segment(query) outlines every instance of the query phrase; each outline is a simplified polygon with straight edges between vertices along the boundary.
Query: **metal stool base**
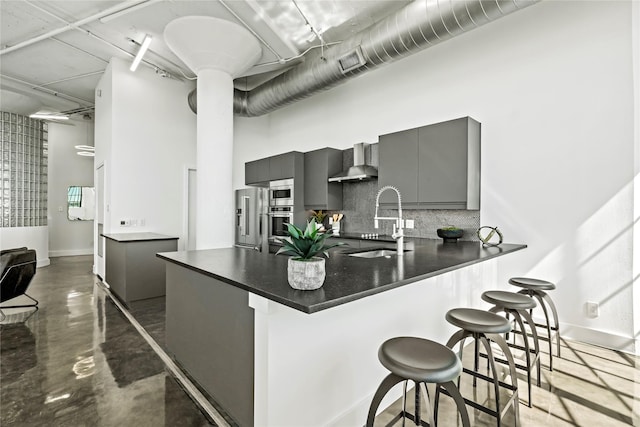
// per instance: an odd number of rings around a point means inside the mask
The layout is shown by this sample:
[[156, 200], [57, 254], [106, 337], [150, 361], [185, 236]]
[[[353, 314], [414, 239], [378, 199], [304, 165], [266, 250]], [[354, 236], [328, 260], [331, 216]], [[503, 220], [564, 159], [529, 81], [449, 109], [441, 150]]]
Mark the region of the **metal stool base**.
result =
[[[493, 384], [494, 388], [496, 406], [495, 410], [485, 406], [468, 398], [464, 398], [465, 404], [496, 418], [497, 427], [501, 426], [502, 419], [511, 405], [513, 405], [515, 422], [516, 427], [520, 426], [519, 407], [519, 399], [517, 383], [516, 365], [512, 357], [508, 344], [502, 336], [498, 334], [489, 334], [460, 330], [452, 336], [447, 343], [447, 347], [452, 349], [456, 344], [460, 343], [459, 356], [461, 360], [464, 346], [464, 341], [468, 338], [474, 339], [474, 370], [463, 368], [463, 373], [473, 376], [473, 386], [476, 387], [476, 380], [480, 379]], [[509, 365], [509, 375], [511, 379], [511, 384], [506, 383], [498, 379], [497, 373], [494, 360], [498, 361], [499, 359], [493, 357], [493, 352], [489, 342], [495, 342], [505, 355], [507, 359], [503, 362]], [[493, 378], [480, 373], [478, 360], [480, 356], [486, 356]], [[500, 397], [500, 387], [510, 390], [512, 394], [507, 401], [501, 404]], [[439, 400], [439, 392], [449, 395], [446, 391], [437, 389], [435, 401], [436, 413]], [[489, 356], [481, 354], [479, 350], [479, 342], [483, 344], [485, 350]], [[458, 387], [460, 380], [458, 379]]]

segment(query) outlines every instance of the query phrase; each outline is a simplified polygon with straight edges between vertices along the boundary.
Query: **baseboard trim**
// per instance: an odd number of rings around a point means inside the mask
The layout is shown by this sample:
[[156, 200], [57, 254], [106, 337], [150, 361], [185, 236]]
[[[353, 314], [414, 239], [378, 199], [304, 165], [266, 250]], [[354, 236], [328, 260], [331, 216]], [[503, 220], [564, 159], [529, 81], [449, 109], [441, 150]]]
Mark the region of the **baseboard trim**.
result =
[[83, 249], [61, 250], [49, 250], [49, 257], [59, 257], [72, 256], [89, 255], [93, 255], [93, 248], [87, 248]]
[[36, 267], [38, 268], [48, 266], [50, 265], [50, 258], [47, 258], [43, 259], [38, 259], [37, 262]]
[[569, 339], [599, 346], [636, 355], [640, 355], [640, 340], [633, 337], [629, 337], [585, 327], [560, 322], [560, 331], [561, 337]]

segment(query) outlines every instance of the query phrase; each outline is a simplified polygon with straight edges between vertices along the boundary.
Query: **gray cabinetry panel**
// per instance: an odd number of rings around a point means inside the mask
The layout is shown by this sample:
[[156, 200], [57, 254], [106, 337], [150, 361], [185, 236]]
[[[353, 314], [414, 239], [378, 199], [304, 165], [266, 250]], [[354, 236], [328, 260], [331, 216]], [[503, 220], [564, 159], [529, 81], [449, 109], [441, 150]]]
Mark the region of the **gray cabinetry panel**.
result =
[[467, 192], [467, 137], [468, 133], [467, 118], [463, 118], [423, 127], [419, 129], [418, 134], [419, 139], [418, 200], [423, 203], [452, 204], [464, 209], [466, 204]]
[[169, 351], [190, 376], [227, 411], [240, 426], [253, 426], [254, 398], [253, 394], [254, 380], [254, 311], [248, 305], [248, 292], [194, 271], [171, 263], [166, 263], [167, 296], [166, 301], [166, 344]]
[[287, 161], [288, 154], [280, 154], [269, 158], [269, 174], [270, 180], [275, 180], [291, 178], [293, 177], [293, 167], [288, 168]]
[[270, 163], [268, 158], [264, 159], [261, 159], [245, 163], [245, 185], [267, 183], [270, 179], [269, 175], [270, 173]]
[[106, 242], [105, 273], [105, 280], [109, 285], [113, 293], [126, 304], [133, 301], [157, 297], [165, 295], [165, 262], [156, 257], [156, 253], [165, 252], [172, 252], [177, 250], [177, 238], [171, 238], [159, 240], [140, 240], [118, 241], [107, 237]]
[[297, 174], [302, 174], [304, 165], [304, 154], [300, 152], [290, 152], [245, 163], [245, 185], [267, 185], [269, 181], [293, 178], [297, 178]]
[[[378, 180], [379, 188], [388, 185], [398, 188], [402, 196], [403, 205], [418, 202], [418, 168], [419, 164], [418, 153], [418, 128], [379, 136], [379, 159]], [[381, 195], [380, 203], [397, 206], [396, 192], [388, 191]]]
[[306, 209], [311, 209], [338, 210], [342, 209], [342, 184], [335, 182], [329, 183], [328, 178], [333, 175], [339, 173], [342, 169], [342, 151], [331, 148], [325, 148], [309, 152], [304, 154], [304, 204]]
[[303, 153], [297, 152], [290, 152], [270, 157], [269, 159], [270, 165], [270, 180], [274, 180], [294, 178], [299, 171], [297, 165], [298, 167], [299, 162], [303, 162]]
[[[381, 136], [379, 147], [380, 158], [379, 179], [379, 186], [392, 185], [398, 188], [402, 195], [402, 207], [410, 209], [462, 209], [475, 210], [480, 208], [480, 123], [468, 117], [465, 117], [418, 128]], [[380, 202], [383, 207], [396, 207], [395, 196], [390, 192], [382, 195]]]

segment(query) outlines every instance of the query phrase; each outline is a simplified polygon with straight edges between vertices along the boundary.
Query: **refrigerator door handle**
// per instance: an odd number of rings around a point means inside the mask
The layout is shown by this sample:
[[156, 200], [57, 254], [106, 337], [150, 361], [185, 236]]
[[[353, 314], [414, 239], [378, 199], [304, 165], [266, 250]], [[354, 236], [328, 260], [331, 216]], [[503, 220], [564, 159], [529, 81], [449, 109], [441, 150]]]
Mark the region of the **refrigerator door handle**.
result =
[[250, 197], [248, 196], [243, 196], [243, 203], [242, 224], [241, 235], [245, 236], [249, 235], [250, 229], [249, 231], [250, 224], [249, 226], [250, 214], [249, 210], [250, 206]]

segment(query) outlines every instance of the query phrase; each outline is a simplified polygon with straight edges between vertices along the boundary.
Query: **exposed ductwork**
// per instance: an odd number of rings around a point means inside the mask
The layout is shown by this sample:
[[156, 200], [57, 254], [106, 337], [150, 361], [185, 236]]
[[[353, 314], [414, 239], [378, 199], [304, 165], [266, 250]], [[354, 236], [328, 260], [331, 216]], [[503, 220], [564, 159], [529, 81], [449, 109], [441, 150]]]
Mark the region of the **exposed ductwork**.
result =
[[[315, 52], [307, 56], [302, 64], [249, 91], [234, 90], [234, 113], [240, 116], [251, 117], [266, 114], [284, 106], [329, 89], [351, 78], [384, 64], [400, 59], [538, 2], [540, 0], [416, 0], [400, 10], [339, 44], [325, 49], [323, 54]], [[197, 113], [197, 93], [194, 89], [188, 96], [189, 107]]]

